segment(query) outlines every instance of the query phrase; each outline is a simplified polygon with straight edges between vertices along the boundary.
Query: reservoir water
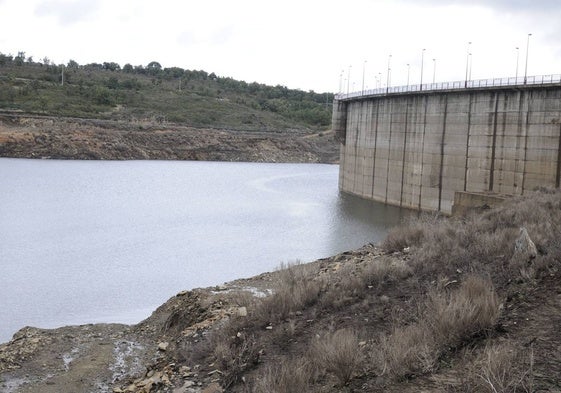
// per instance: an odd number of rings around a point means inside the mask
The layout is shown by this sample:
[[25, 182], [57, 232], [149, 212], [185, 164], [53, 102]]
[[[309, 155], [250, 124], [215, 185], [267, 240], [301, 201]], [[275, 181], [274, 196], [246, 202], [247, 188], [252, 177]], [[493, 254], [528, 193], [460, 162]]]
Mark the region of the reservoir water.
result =
[[338, 166], [314, 164], [281, 164], [157, 161], [72, 161], [12, 159], [0, 158], [0, 342], [8, 341], [14, 332], [25, 326], [49, 328], [72, 324], [103, 322], [135, 323], [149, 316], [154, 309], [181, 290], [221, 284], [226, 281], [273, 270], [283, 262], [310, 261], [381, 240], [390, 227], [398, 223], [406, 211], [340, 194], [338, 190]]

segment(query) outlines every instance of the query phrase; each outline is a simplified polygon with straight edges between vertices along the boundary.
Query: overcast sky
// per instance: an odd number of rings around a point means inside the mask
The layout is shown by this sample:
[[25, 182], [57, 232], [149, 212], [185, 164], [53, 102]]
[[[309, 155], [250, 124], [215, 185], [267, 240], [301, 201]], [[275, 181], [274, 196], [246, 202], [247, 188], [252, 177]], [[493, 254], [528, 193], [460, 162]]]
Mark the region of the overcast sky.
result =
[[524, 74], [528, 33], [531, 33], [527, 75], [561, 74], [561, 0], [290, 0], [196, 0], [0, 0], [0, 52], [16, 55], [20, 50], [38, 60], [47, 57], [59, 65], [73, 59], [81, 64], [110, 61], [122, 64], [144, 65], [156, 60], [166, 67], [175, 66], [206, 71], [243, 80], [319, 92], [345, 90], [350, 69], [349, 89], [361, 90], [364, 68], [366, 87], [375, 87], [377, 75], [385, 85], [390, 53], [391, 85], [402, 85], [407, 83], [407, 64], [410, 64], [410, 83], [419, 83], [422, 49], [425, 48], [423, 81], [431, 82], [435, 73], [436, 81], [464, 80], [469, 40], [472, 65], [472, 79], [512, 76], [516, 73], [517, 47], [519, 47], [519, 76]]

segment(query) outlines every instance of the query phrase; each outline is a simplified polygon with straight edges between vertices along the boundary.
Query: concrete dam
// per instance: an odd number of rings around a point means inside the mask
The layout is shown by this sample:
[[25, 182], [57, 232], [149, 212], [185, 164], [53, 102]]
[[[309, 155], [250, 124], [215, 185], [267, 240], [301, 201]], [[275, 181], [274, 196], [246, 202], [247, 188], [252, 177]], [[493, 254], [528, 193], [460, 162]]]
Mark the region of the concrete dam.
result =
[[494, 85], [469, 83], [454, 85], [427, 86], [342, 95], [334, 101], [333, 128], [341, 144], [339, 187], [344, 192], [385, 203], [419, 210], [438, 211], [448, 214], [452, 213], [454, 202], [461, 204], [462, 195], [497, 197], [504, 195], [521, 195], [540, 186], [559, 187], [561, 174], [561, 80], [552, 79], [542, 83]]

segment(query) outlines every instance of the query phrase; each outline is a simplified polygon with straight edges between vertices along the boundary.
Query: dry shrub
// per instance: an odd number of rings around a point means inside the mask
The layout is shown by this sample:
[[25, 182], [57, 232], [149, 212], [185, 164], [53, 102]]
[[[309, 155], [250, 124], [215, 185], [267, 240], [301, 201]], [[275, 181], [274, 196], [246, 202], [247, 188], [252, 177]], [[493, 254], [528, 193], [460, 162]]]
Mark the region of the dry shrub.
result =
[[468, 375], [461, 388], [462, 392], [493, 393], [532, 392], [532, 360], [533, 352], [530, 353], [529, 359], [525, 359], [520, 351], [512, 343], [504, 343], [486, 346], [481, 355], [469, 368]]
[[365, 285], [375, 285], [383, 282], [400, 280], [409, 277], [413, 272], [411, 266], [406, 261], [395, 258], [379, 258], [368, 265], [361, 273], [361, 278]]
[[275, 287], [273, 294], [265, 298], [257, 305], [254, 316], [257, 323], [262, 325], [277, 322], [283, 320], [296, 311], [301, 310], [317, 302], [322, 287], [322, 283], [319, 279], [315, 278], [316, 271], [311, 267], [307, 265], [291, 265], [279, 271], [279, 279]]
[[436, 349], [436, 344], [430, 330], [425, 326], [421, 324], [413, 324], [403, 328], [399, 327], [394, 328], [390, 335], [383, 335], [380, 340], [378, 349], [373, 354], [373, 359], [377, 366], [381, 374], [388, 374], [397, 379], [408, 378], [418, 374], [429, 372], [434, 369], [437, 359], [438, 352]]
[[365, 295], [367, 287], [362, 278], [361, 271], [354, 263], [347, 263], [341, 267], [337, 273], [329, 277], [329, 282], [325, 286], [325, 290], [319, 299], [321, 308], [325, 310], [339, 310], [349, 304], [357, 301]]
[[280, 362], [267, 366], [259, 373], [255, 379], [254, 387], [252, 391], [255, 393], [282, 393], [305, 392], [311, 392], [310, 386], [311, 372], [310, 364], [304, 359], [283, 358]]
[[399, 252], [408, 247], [416, 246], [421, 244], [426, 234], [425, 229], [424, 220], [420, 219], [413, 219], [407, 221], [403, 224], [391, 229], [381, 245], [381, 248], [388, 253], [395, 252]]
[[327, 333], [312, 342], [310, 350], [310, 356], [317, 368], [324, 370], [335, 375], [342, 385], [346, 384], [353, 377], [360, 365], [363, 357], [359, 347], [359, 340], [357, 334], [353, 330], [347, 329], [341, 329], [331, 333]]
[[425, 322], [438, 342], [446, 346], [459, 346], [463, 341], [471, 338], [475, 335], [481, 334], [489, 330], [495, 325], [499, 315], [499, 300], [490, 281], [476, 276], [468, 276], [462, 283], [459, 289], [450, 293], [444, 292], [431, 292], [428, 296], [424, 318]]
[[233, 338], [228, 336], [222, 331], [218, 331], [213, 338], [214, 349], [213, 353], [217, 367], [223, 372], [223, 376], [222, 383], [226, 388], [240, 381], [245, 372], [250, 369], [256, 366], [259, 360], [259, 354], [255, 337], [242, 334]]
[[417, 322], [405, 327], [395, 327], [390, 335], [381, 336], [378, 351], [372, 354], [383, 374], [387, 373], [396, 378], [405, 378], [434, 370], [437, 366], [437, 362], [444, 352], [456, 348], [475, 336], [485, 333], [495, 325], [499, 315], [499, 302], [490, 281], [474, 276], [469, 276], [462, 284], [458, 290], [448, 293], [444, 290], [440, 292], [432, 292], [428, 295]]

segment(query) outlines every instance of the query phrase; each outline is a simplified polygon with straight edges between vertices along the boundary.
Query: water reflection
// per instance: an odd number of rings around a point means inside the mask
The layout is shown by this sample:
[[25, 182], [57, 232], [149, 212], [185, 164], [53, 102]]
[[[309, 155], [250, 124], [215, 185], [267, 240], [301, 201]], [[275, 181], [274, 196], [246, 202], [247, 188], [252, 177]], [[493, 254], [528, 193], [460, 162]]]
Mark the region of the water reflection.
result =
[[[335, 206], [334, 216], [335, 220], [330, 236], [331, 242], [335, 248], [340, 247], [341, 243], [352, 245], [353, 248], [369, 243], [377, 245], [383, 241], [389, 229], [399, 224], [408, 217], [416, 213], [410, 210], [388, 205], [374, 201], [364, 199], [347, 193], [339, 192]], [[357, 240], [363, 243], [357, 244]]]

